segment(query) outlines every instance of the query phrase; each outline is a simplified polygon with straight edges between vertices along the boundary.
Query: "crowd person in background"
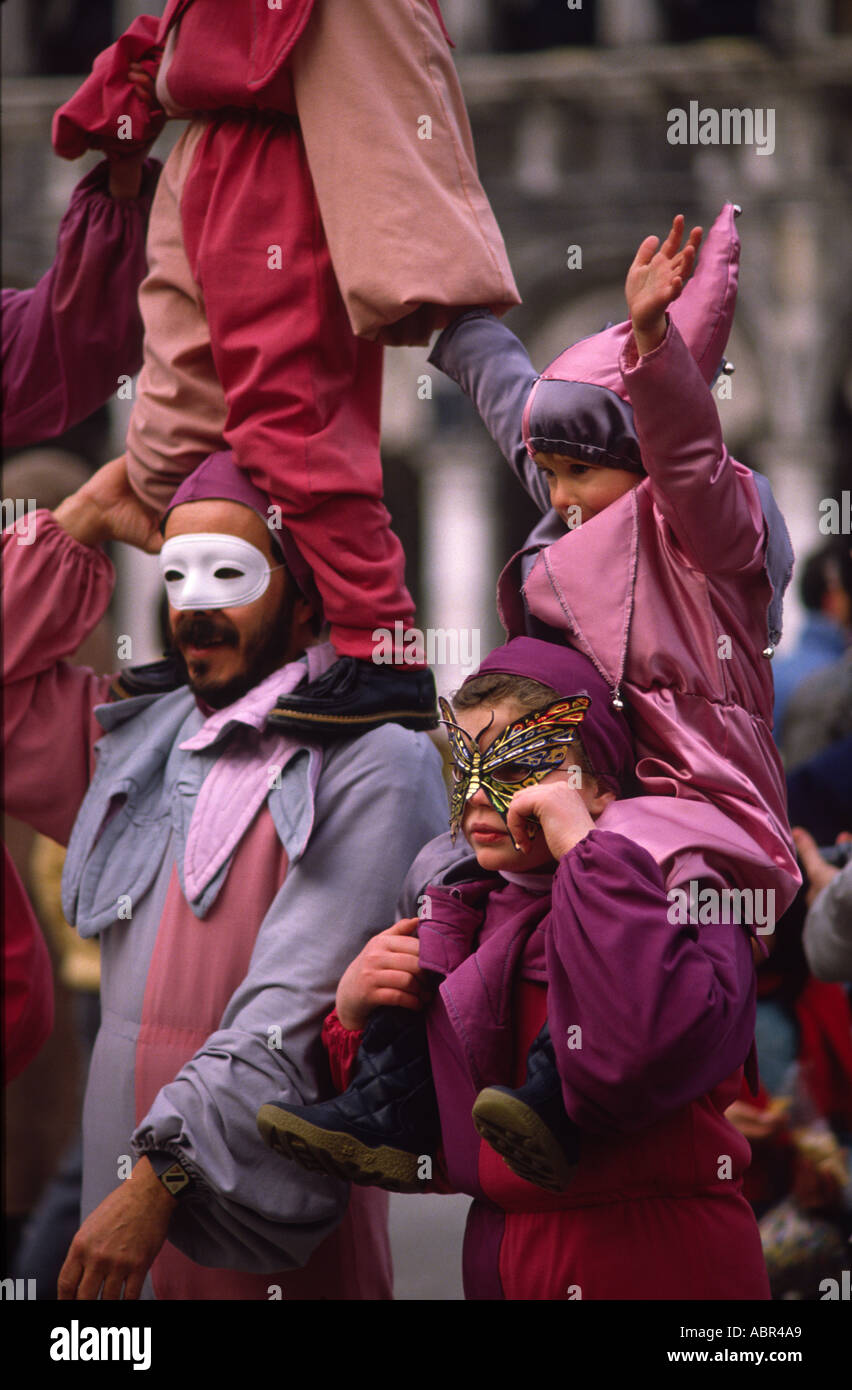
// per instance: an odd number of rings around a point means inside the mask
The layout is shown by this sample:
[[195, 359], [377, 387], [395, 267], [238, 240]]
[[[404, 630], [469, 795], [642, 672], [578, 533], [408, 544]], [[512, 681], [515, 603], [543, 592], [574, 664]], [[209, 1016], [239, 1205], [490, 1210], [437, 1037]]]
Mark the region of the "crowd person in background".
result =
[[[776, 655], [773, 664], [775, 695], [774, 728], [776, 738], [783, 751], [786, 736], [785, 719], [789, 702], [802, 682], [822, 668], [835, 665], [843, 656], [852, 639], [852, 558], [847, 540], [822, 545], [804, 560], [798, 587], [806, 613], [805, 621], [792, 651]], [[795, 751], [800, 736], [791, 729], [790, 736]], [[797, 756], [794, 763], [789, 757], [786, 765], [793, 766], [802, 759]]]
[[804, 830], [794, 831], [806, 876], [813, 873], [779, 923], [770, 956], [758, 964], [755, 1038], [760, 1070], [760, 1087], [756, 1097], [744, 1090], [726, 1114], [752, 1145], [752, 1162], [745, 1176], [744, 1191], [756, 1211], [773, 1296], [818, 1300], [822, 1278], [840, 1278], [852, 1225], [852, 1173], [849, 1146], [852, 1141], [852, 1016], [846, 991], [811, 974], [803, 949], [802, 932], [808, 899], [826, 897], [819, 887], [827, 867]]
[[847, 649], [845, 656], [807, 677], [799, 684], [789, 698], [780, 739], [780, 747], [787, 768], [793, 770], [815, 757], [821, 752], [852, 737], [852, 649]]
[[839, 836], [839, 845], [846, 845], [843, 859], [839, 864], [826, 862], [812, 837], [798, 827], [794, 832], [801, 857], [812, 885], [804, 931], [804, 948], [810, 967], [817, 979], [852, 985], [852, 842], [852, 832]]

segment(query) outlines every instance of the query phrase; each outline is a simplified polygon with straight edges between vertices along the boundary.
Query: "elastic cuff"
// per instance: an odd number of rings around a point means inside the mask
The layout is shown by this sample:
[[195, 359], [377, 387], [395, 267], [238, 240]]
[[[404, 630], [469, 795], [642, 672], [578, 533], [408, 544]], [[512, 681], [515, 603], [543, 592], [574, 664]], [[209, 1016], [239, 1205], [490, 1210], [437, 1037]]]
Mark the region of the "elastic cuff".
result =
[[632, 373], [641, 369], [642, 365], [650, 362], [659, 355], [670, 344], [672, 336], [672, 321], [667, 310], [665, 316], [667, 325], [665, 335], [657, 347], [647, 354], [639, 355], [633, 332], [629, 334], [622, 348], [619, 360], [619, 365], [622, 376], [625, 380]]

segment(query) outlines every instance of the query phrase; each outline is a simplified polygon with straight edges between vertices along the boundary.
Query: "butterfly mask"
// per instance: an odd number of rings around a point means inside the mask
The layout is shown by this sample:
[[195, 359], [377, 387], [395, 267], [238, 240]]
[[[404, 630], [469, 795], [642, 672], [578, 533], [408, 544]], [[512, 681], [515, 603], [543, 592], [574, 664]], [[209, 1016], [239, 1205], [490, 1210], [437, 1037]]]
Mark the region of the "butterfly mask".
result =
[[504, 820], [511, 800], [518, 789], [534, 785], [563, 764], [567, 748], [577, 741], [579, 727], [591, 703], [588, 696], [576, 696], [557, 701], [545, 709], [536, 711], [509, 725], [483, 753], [478, 746], [480, 737], [489, 728], [494, 716], [473, 739], [453, 721], [451, 708], [442, 697], [439, 701], [443, 723], [447, 726], [455, 781], [451, 801], [451, 832], [454, 841], [458, 833], [466, 805], [479, 789], [483, 790], [489, 802]]

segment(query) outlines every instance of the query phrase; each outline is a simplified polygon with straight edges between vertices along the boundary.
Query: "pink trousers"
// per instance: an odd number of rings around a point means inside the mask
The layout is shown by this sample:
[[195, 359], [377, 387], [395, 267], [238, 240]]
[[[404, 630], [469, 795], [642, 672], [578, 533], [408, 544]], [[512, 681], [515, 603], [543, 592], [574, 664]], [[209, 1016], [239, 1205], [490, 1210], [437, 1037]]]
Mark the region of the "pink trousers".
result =
[[146, 333], [145, 359], [126, 445], [131, 482], [142, 499], [163, 511], [182, 479], [226, 440], [255, 483], [269, 494], [313, 571], [338, 653], [370, 657], [373, 628], [413, 618], [413, 605], [404, 583], [404, 556], [383, 503], [379, 432], [383, 348], [353, 335], [330, 261], [297, 124], [286, 117], [247, 112], [192, 122], [166, 164], [152, 210], [148, 241], [149, 273], [139, 292]]

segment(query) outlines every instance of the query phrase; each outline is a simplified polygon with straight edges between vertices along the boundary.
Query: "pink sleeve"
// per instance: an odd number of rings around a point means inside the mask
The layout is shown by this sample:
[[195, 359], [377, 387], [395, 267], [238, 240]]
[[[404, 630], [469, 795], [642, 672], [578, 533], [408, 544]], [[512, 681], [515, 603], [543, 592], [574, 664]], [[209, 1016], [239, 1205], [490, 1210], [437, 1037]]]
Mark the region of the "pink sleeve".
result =
[[334, 1009], [325, 1020], [322, 1031], [322, 1041], [328, 1055], [333, 1084], [338, 1093], [342, 1093], [347, 1087], [351, 1079], [361, 1040], [363, 1036], [363, 1030], [347, 1030], [341, 1023]]
[[630, 334], [621, 355], [622, 377], [632, 403], [643, 462], [651, 481], [655, 503], [688, 561], [703, 573], [727, 573], [760, 568], [764, 561], [764, 522], [758, 493], [747, 468], [732, 459], [723, 443], [719, 416], [711, 393], [676, 326], [670, 320], [665, 338], [653, 352], [638, 358], [634, 337]]
[[3, 587], [4, 779], [7, 812], [65, 845], [90, 779], [92, 744], [101, 732], [91, 712], [108, 697], [110, 677], [97, 677], [92, 671], [66, 662], [104, 614], [112, 594], [113, 566], [101, 550], [82, 545], [56, 524], [50, 512], [41, 509], [30, 516], [25, 531], [6, 530], [2, 536]]
[[54, 115], [52, 135], [54, 150], [63, 158], [76, 159], [88, 149], [102, 149], [109, 155], [120, 156], [140, 151], [157, 136], [165, 123], [165, 114], [159, 106], [150, 107], [136, 92], [128, 76], [129, 63], [140, 63], [151, 76], [155, 78], [164, 46], [156, 40], [161, 21], [156, 16], [138, 16], [120, 39], [96, 58], [90, 75], [79, 89]]

